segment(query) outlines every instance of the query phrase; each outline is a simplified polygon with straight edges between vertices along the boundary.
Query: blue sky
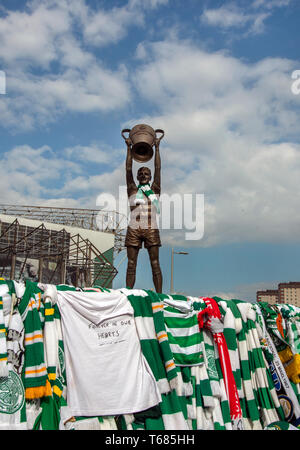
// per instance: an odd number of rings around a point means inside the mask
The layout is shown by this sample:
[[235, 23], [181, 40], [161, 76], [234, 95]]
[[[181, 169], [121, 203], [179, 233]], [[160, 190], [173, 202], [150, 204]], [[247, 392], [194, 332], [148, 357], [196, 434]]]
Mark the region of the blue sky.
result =
[[[166, 131], [161, 144], [163, 192], [169, 194], [205, 194], [204, 235], [201, 240], [185, 241], [185, 230], [162, 231], [161, 263], [164, 279], [163, 292], [170, 290], [171, 248], [188, 251], [189, 255], [175, 255], [174, 289], [189, 295], [220, 295], [254, 301], [257, 289], [274, 288], [278, 282], [299, 280], [300, 229], [299, 190], [300, 161], [299, 124], [300, 95], [292, 91], [292, 73], [300, 69], [299, 46], [300, 1], [296, 0], [208, 1], [190, 0], [137, 0], [119, 1], [49, 0], [29, 1], [3, 0], [0, 7], [0, 69], [6, 73], [6, 95], [0, 95], [0, 132], [2, 164], [0, 170], [0, 203], [95, 208], [98, 194], [107, 193], [117, 196], [119, 186], [125, 184], [124, 166], [126, 151], [120, 132], [122, 128], [143, 122]], [[142, 250], [139, 257], [136, 287], [153, 288], [147, 252]], [[114, 287], [124, 286], [126, 265], [123, 260]], [[118, 266], [124, 255], [123, 251], [115, 261]]]

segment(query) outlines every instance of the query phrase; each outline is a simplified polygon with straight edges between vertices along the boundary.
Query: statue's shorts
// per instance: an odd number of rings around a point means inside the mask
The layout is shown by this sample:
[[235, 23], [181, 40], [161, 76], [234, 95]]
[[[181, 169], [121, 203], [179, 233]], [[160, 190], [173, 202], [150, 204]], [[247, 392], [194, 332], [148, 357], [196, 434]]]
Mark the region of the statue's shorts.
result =
[[132, 228], [128, 226], [126, 235], [125, 240], [125, 246], [127, 247], [132, 246], [142, 248], [142, 243], [144, 243], [144, 248], [148, 248], [151, 246], [161, 246], [161, 242], [160, 238], [159, 229], [157, 228], [149, 228], [151, 227], [145, 229], [141, 228]]

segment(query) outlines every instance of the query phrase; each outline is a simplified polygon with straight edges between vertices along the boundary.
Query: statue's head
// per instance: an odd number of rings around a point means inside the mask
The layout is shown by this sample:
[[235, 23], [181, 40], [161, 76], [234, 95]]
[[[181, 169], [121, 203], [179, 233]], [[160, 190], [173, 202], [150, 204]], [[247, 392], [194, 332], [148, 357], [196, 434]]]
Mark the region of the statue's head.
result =
[[137, 174], [137, 178], [140, 184], [145, 184], [149, 183], [152, 177], [151, 174], [151, 170], [147, 167], [140, 167], [138, 170]]

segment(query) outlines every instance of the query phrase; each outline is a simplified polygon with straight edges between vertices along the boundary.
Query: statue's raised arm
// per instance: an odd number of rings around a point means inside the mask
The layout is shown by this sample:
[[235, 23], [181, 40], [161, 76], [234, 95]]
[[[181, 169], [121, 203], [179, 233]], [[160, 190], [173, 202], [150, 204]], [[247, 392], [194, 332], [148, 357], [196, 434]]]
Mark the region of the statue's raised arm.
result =
[[133, 164], [133, 160], [131, 146], [131, 141], [128, 139], [126, 139], [127, 150], [126, 165], [126, 181], [128, 194], [131, 195], [132, 191], [136, 186], [133, 175], [132, 168]]
[[152, 188], [156, 193], [160, 194], [161, 188], [161, 162], [159, 146], [159, 142], [158, 142], [156, 143], [155, 144], [155, 148], [154, 167], [154, 175], [153, 179]]

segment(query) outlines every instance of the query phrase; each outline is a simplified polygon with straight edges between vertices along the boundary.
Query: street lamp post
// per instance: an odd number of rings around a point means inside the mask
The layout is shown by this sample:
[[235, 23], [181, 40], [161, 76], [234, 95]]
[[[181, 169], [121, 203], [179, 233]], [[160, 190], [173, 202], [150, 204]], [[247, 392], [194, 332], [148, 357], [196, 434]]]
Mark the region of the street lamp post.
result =
[[174, 248], [172, 248], [171, 255], [171, 281], [170, 292], [171, 294], [174, 293], [174, 281], [173, 277], [174, 267], [174, 254], [178, 254], [187, 255], [190, 253], [182, 251], [176, 252], [175, 253]]

